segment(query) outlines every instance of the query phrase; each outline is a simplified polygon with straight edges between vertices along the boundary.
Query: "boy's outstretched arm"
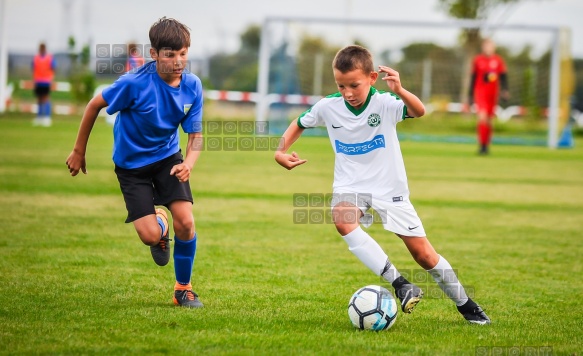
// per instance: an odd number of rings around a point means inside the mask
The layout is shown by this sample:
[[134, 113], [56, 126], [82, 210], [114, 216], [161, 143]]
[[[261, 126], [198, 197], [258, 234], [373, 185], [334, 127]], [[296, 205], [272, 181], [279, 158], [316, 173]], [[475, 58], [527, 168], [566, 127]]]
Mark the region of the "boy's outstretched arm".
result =
[[72, 176], [76, 176], [80, 170], [85, 174], [87, 174], [85, 157], [86, 149], [90, 134], [98, 115], [101, 109], [108, 106], [101, 93], [100, 93], [90, 100], [85, 109], [77, 136], [73, 151], [71, 152], [66, 161], [67, 166]]
[[274, 156], [276, 162], [286, 169], [290, 170], [298, 166], [307, 162], [308, 160], [300, 159], [296, 152], [292, 152], [291, 154], [286, 153], [293, 143], [300, 137], [304, 130], [304, 129], [299, 127], [295, 119], [290, 125], [281, 138], [279, 143], [278, 148]]
[[412, 117], [422, 117], [425, 113], [425, 108], [423, 104], [419, 98], [415, 95], [402, 87], [399, 74], [398, 72], [391, 68], [386, 66], [379, 66], [379, 73], [385, 73], [385, 77], [380, 78], [386, 82], [389, 88], [394, 94], [398, 95], [407, 107], [407, 114]]

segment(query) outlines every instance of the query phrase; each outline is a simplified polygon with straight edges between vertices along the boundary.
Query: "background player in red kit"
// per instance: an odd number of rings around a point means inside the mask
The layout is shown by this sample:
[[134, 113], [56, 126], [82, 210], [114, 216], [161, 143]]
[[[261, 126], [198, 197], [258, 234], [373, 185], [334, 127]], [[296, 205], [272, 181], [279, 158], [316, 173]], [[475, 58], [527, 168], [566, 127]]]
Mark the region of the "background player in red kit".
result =
[[490, 39], [485, 39], [482, 43], [482, 53], [477, 55], [474, 59], [472, 70], [472, 81], [470, 87], [470, 100], [473, 99], [477, 107], [478, 122], [477, 129], [478, 141], [480, 145], [479, 154], [488, 154], [492, 135], [492, 121], [498, 101], [500, 87], [502, 88], [501, 97], [506, 100], [509, 96], [507, 83], [506, 66], [502, 58], [495, 53], [495, 43]]

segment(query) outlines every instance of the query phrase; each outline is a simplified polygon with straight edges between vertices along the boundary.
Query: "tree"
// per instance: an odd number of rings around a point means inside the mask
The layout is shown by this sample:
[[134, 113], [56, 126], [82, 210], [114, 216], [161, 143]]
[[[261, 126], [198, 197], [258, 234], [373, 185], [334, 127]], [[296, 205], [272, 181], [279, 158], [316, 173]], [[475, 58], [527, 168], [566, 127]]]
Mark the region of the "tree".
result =
[[241, 43], [241, 52], [259, 53], [261, 34], [261, 27], [258, 25], [251, 25], [246, 29], [244, 33], [242, 33], [240, 37]]
[[[438, 0], [441, 7], [450, 17], [461, 19], [469, 19], [486, 20], [491, 14], [493, 10], [503, 5], [520, 2], [522, 0]], [[470, 69], [473, 57], [478, 53], [480, 45], [482, 39], [480, 29], [466, 29], [462, 31], [460, 39], [464, 48], [465, 54], [464, 73], [462, 81], [460, 97], [462, 102], [468, 102], [468, 91], [470, 83]]]
[[91, 56], [89, 45], [84, 45], [81, 52], [77, 53], [75, 50], [76, 41], [72, 36], [68, 38], [69, 56], [71, 63], [71, 69], [69, 75], [69, 80], [71, 84], [72, 91], [75, 101], [79, 103], [84, 103], [90, 100], [96, 87], [94, 73], [89, 69]]
[[573, 100], [573, 107], [579, 111], [583, 113], [583, 59], [574, 59], [574, 64], [576, 76], [576, 85], [575, 92]]
[[[443, 10], [451, 17], [461, 19], [468, 19], [487, 20], [493, 10], [505, 4], [517, 3], [522, 0], [439, 0], [439, 3]], [[462, 32], [462, 43], [472, 46], [477, 50], [481, 38], [480, 29], [467, 29]]]
[[[334, 57], [339, 48], [328, 43], [323, 38], [315, 36], [304, 35], [301, 40], [297, 57], [297, 71], [299, 80], [300, 92], [304, 94], [326, 95], [337, 91], [335, 83], [331, 64]], [[315, 92], [319, 88], [320, 92]]]
[[407, 78], [407, 88], [411, 91], [416, 93], [423, 94], [424, 80], [428, 74], [425, 71], [425, 63], [430, 61], [430, 88], [440, 88], [432, 93], [449, 98], [455, 97], [460, 91], [459, 85], [461, 76], [459, 69], [462, 59], [459, 52], [454, 48], [446, 48], [433, 43], [421, 42], [415, 42], [405, 46], [401, 49], [402, 57], [400, 61], [395, 64], [395, 68], [401, 73], [402, 78]]
[[216, 88], [221, 88], [226, 90], [255, 91], [258, 73], [257, 64], [261, 33], [261, 27], [256, 25], [250, 25], [240, 36], [240, 45], [239, 49], [236, 53], [228, 54], [221, 53], [214, 55], [210, 58], [210, 71], [209, 76], [210, 86]]

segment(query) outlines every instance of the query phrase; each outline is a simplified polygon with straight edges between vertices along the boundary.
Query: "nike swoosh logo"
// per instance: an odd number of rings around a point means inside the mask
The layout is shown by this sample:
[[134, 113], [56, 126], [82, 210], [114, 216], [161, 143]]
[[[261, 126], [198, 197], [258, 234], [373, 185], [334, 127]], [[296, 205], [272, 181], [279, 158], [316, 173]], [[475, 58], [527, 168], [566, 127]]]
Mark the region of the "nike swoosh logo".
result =
[[420, 226], [416, 226], [414, 227], [408, 227], [408, 228], [410, 231], [415, 229], [419, 227]]
[[343, 126], [336, 126], [332, 125], [332, 128], [335, 129], [341, 128]]

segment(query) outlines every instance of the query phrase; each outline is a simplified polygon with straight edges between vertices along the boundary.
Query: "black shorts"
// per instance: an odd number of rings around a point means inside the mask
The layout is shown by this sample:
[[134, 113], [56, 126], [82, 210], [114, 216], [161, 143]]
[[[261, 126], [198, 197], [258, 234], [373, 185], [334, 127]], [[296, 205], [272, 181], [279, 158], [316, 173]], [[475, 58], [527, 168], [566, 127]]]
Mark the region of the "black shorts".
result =
[[151, 214], [155, 214], [155, 205], [162, 205], [168, 208], [171, 202], [178, 200], [193, 202], [193, 198], [190, 188], [189, 181], [181, 182], [174, 176], [170, 175], [170, 171], [173, 166], [183, 162], [183, 157], [181, 153], [177, 152], [169, 157], [149, 165], [140, 168], [132, 169], [125, 169], [115, 165], [115, 170], [125, 202], [128, 216], [125, 222], [128, 223]]
[[34, 95], [38, 97], [41, 96], [46, 96], [50, 94], [50, 84], [36, 83], [34, 87]]

